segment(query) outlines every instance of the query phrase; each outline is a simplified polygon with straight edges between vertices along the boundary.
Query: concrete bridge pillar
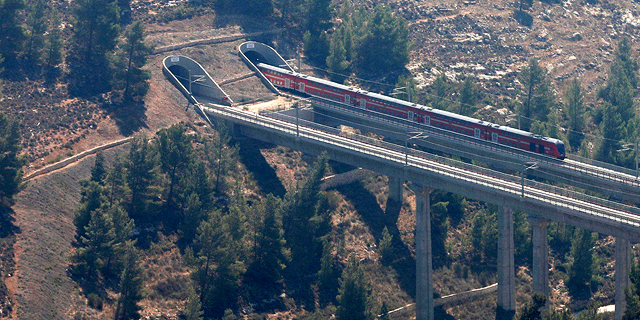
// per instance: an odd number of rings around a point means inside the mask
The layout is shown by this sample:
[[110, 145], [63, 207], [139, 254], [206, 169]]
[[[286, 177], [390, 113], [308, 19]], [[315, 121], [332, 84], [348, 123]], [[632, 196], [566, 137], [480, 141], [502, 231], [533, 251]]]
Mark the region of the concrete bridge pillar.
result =
[[541, 218], [533, 216], [529, 216], [529, 221], [533, 230], [533, 291], [543, 293], [548, 299], [550, 290], [549, 285], [548, 258], [548, 254], [549, 250], [548, 245], [548, 234], [547, 228], [549, 221], [548, 219]]
[[403, 179], [396, 177], [390, 176], [388, 177], [389, 183], [389, 195], [388, 199], [394, 201], [398, 203], [402, 203], [403, 199]]
[[630, 241], [620, 238], [616, 238], [615, 247], [616, 251], [615, 274], [615, 320], [621, 320], [624, 314], [626, 307], [625, 288], [630, 285], [629, 273], [631, 265], [630, 254]]
[[513, 230], [514, 226], [512, 209], [508, 207], [503, 206], [499, 208], [498, 219], [498, 254], [497, 261], [498, 283], [498, 297], [497, 306], [498, 318], [505, 319], [511, 319], [515, 314], [516, 308], [515, 285], [514, 241], [514, 235]]
[[227, 120], [223, 122], [225, 123], [224, 124], [227, 129], [230, 136], [234, 138], [238, 138], [241, 137], [241, 134], [239, 126], [234, 123], [234, 122]]
[[434, 311], [433, 288], [432, 275], [433, 271], [432, 266], [431, 229], [430, 221], [431, 219], [430, 212], [430, 193], [434, 190], [426, 187], [418, 187], [416, 190], [416, 320], [434, 320]]

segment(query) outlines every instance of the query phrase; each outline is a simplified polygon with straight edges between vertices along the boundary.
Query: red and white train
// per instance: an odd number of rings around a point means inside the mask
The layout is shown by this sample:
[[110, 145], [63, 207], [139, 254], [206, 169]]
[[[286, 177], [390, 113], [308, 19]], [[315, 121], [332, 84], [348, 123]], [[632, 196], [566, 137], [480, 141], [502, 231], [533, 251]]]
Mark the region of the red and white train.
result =
[[469, 117], [412, 103], [402, 100], [362, 90], [314, 77], [294, 72], [259, 62], [257, 66], [265, 76], [274, 86], [334, 101], [357, 108], [362, 108], [413, 121], [418, 123], [443, 129], [504, 145], [561, 159], [565, 159], [565, 147], [563, 142], [557, 139], [542, 136], [521, 130], [494, 124]]

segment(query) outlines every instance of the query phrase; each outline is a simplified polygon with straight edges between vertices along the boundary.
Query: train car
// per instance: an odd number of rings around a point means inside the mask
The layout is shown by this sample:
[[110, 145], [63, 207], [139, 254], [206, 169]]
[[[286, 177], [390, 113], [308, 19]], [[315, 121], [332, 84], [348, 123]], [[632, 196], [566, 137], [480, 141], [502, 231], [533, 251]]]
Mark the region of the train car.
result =
[[565, 150], [564, 143], [560, 140], [535, 134], [529, 132], [495, 124], [469, 117], [420, 105], [406, 101], [366, 91], [269, 65], [260, 62], [257, 66], [268, 80], [276, 86], [280, 88], [330, 100], [356, 108], [361, 108], [416, 122], [480, 139], [504, 145], [561, 159], [565, 159]]

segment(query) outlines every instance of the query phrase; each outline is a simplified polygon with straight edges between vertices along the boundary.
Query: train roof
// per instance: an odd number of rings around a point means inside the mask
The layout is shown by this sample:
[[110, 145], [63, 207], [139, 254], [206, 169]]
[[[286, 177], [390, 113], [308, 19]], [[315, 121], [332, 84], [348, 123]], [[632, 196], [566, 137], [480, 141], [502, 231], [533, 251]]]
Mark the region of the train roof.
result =
[[533, 138], [546, 140], [554, 144], [563, 143], [562, 141], [554, 138], [547, 137], [522, 130], [513, 128], [506, 126], [502, 126], [485, 121], [470, 117], [461, 115], [447, 111], [433, 108], [380, 94], [344, 85], [327, 80], [299, 73], [263, 63], [258, 63], [257, 66], [279, 72], [284, 74], [288, 74], [306, 79], [329, 86], [348, 91], [359, 93], [376, 99], [383, 100], [393, 103], [409, 107], [425, 110], [439, 115], [457, 119], [463, 121], [499, 129], [514, 134]]

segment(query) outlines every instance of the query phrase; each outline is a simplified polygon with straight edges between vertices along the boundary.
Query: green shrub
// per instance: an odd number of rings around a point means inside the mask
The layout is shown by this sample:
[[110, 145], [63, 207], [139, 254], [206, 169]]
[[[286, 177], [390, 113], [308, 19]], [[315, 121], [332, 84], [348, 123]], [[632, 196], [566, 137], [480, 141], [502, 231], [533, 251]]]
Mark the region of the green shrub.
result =
[[87, 302], [88, 306], [94, 309], [101, 310], [102, 310], [103, 306], [103, 300], [98, 294], [92, 293], [87, 296], [88, 301]]

